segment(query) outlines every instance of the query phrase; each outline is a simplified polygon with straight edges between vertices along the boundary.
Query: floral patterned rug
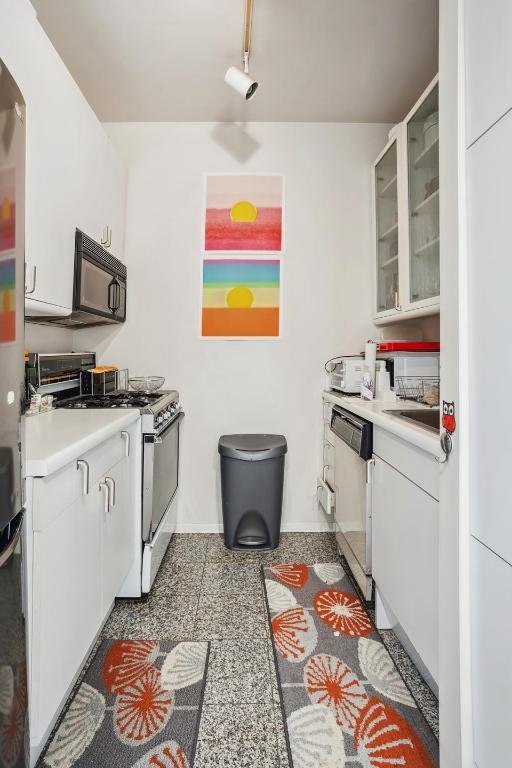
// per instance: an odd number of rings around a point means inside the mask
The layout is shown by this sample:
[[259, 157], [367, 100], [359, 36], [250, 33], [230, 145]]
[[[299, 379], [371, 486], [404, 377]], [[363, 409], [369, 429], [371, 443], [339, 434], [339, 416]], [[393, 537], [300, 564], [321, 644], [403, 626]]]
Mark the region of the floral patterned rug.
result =
[[395, 765], [404, 768], [433, 768], [439, 765], [438, 742], [419, 710], [374, 627], [371, 620], [340, 565], [332, 563], [309, 566], [302, 564], [275, 565], [264, 569], [265, 589], [280, 688], [281, 701], [286, 721], [289, 756], [294, 768], [390, 768]]
[[44, 756], [44, 764], [52, 768], [110, 768], [117, 766], [124, 768], [192, 768], [203, 697], [209, 651], [209, 642], [185, 642], [113, 640], [101, 644]]

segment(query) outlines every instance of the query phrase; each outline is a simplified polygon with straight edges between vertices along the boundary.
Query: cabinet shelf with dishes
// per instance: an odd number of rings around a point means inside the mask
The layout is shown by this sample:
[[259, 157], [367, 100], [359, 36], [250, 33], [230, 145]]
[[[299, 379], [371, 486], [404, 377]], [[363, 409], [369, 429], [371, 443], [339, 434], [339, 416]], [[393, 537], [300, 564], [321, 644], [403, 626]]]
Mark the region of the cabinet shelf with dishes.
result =
[[438, 99], [438, 81], [436, 77], [402, 122], [393, 128], [389, 135], [389, 141], [373, 165], [375, 265], [376, 264], [374, 323], [379, 324], [393, 323], [401, 319], [438, 313], [440, 304], [440, 287], [439, 172]]

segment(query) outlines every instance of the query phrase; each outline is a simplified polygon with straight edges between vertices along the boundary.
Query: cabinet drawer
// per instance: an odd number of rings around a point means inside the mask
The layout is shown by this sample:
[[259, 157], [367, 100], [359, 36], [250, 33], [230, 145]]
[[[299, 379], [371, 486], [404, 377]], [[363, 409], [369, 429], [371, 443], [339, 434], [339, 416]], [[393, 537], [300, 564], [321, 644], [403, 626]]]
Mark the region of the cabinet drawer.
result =
[[412, 444], [385, 430], [374, 426], [373, 437], [373, 454], [378, 456], [437, 500], [439, 500], [439, 466], [434, 457]]
[[50, 476], [35, 479], [33, 495], [33, 525], [35, 531], [41, 530], [57, 518], [62, 511], [66, 509], [83, 494], [83, 470], [77, 467], [77, 459], [85, 460], [89, 465], [89, 493], [94, 492], [99, 481], [109, 469], [120, 461], [125, 454], [125, 443], [119, 431], [109, 438]]

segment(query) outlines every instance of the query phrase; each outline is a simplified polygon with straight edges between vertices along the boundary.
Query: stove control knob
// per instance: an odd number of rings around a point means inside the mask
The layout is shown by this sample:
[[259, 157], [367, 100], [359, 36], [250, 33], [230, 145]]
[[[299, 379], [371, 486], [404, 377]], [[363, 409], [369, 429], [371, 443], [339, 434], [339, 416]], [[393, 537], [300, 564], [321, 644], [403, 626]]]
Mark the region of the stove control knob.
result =
[[170, 418], [171, 416], [171, 415], [170, 411], [165, 411], [163, 415], [164, 419], [166, 420]]
[[161, 423], [163, 421], [163, 417], [162, 416], [158, 416], [156, 419], [157, 424], [158, 423]]

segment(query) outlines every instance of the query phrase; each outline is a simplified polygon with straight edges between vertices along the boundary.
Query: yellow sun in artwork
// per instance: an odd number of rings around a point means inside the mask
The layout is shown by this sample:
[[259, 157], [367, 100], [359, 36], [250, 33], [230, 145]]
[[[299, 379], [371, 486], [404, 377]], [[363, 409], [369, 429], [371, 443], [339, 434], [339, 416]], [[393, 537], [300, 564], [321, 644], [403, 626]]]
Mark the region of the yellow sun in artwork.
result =
[[229, 308], [246, 309], [250, 308], [252, 305], [254, 300], [254, 296], [251, 290], [245, 286], [236, 286], [229, 291], [226, 298], [227, 304]]
[[1, 203], [0, 209], [1, 215], [2, 220], [7, 221], [10, 219], [11, 211], [11, 203], [8, 197], [6, 195]]
[[248, 201], [242, 200], [235, 203], [230, 210], [230, 217], [233, 222], [238, 222], [251, 223], [255, 221], [258, 215], [258, 211], [255, 205]]

